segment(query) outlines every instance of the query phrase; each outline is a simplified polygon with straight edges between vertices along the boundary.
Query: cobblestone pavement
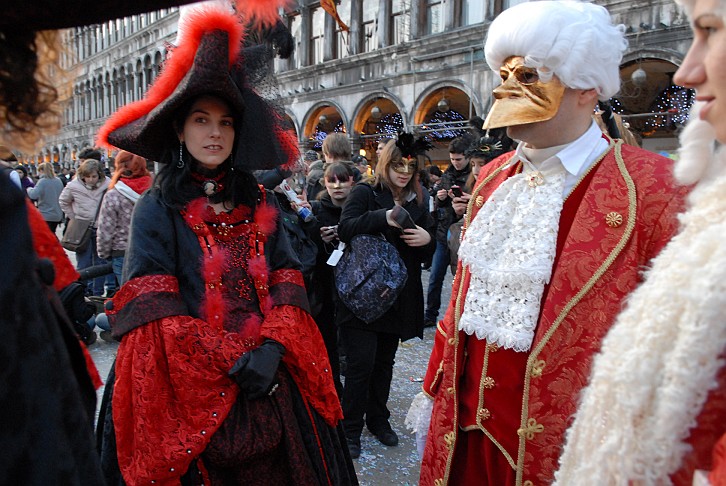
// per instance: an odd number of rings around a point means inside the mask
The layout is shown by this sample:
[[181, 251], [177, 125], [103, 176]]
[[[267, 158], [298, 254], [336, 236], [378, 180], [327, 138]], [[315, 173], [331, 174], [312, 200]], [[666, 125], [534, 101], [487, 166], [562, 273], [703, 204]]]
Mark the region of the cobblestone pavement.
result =
[[[404, 426], [404, 419], [412, 399], [420, 390], [422, 378], [426, 368], [433, 340], [435, 328], [429, 328], [424, 330], [424, 340], [414, 339], [401, 344], [397, 353], [389, 402], [392, 426], [399, 434], [400, 442], [397, 447], [387, 447], [381, 444], [365, 428], [361, 439], [362, 451], [360, 458], [354, 461], [360, 484], [364, 486], [412, 485], [418, 484], [419, 464], [414, 437]], [[118, 344], [105, 342], [99, 338], [89, 349], [91, 355], [104, 381], [114, 361]], [[447, 274], [442, 293], [442, 302], [447, 303], [451, 292], [452, 276]], [[423, 271], [424, 292], [428, 284], [428, 272]], [[103, 391], [102, 387], [98, 392], [98, 402], [99, 406]], [[440, 310], [441, 318], [445, 309]]]

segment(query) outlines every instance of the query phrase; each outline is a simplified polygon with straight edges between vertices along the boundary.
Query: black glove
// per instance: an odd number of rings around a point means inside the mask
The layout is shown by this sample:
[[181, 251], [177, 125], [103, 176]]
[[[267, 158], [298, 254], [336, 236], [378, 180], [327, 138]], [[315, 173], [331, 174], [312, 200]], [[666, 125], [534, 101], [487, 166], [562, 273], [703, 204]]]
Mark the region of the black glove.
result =
[[242, 391], [251, 399], [261, 398], [272, 390], [274, 378], [280, 362], [285, 352], [285, 348], [278, 342], [269, 339], [257, 348], [243, 354], [229, 371], [229, 375], [236, 381]]

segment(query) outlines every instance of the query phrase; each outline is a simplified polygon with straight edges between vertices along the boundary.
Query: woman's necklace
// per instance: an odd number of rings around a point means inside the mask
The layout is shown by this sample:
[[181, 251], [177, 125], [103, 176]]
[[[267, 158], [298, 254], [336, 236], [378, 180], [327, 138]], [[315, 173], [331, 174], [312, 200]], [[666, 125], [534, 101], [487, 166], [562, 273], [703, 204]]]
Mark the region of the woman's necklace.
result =
[[207, 197], [211, 197], [224, 190], [224, 186], [221, 181], [226, 177], [227, 173], [226, 168], [215, 173], [211, 173], [202, 169], [196, 168], [191, 171], [192, 177], [202, 190]]

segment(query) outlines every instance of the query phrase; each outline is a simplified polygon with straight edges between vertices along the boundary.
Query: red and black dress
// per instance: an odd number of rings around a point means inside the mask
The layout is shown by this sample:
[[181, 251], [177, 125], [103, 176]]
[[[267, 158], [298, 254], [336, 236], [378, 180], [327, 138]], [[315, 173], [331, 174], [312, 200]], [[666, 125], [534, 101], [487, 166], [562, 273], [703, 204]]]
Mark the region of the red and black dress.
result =
[[[256, 208], [240, 206], [227, 213], [215, 214], [203, 199], [193, 201], [181, 212], [166, 206], [155, 189], [140, 199], [134, 212], [125, 269], [126, 283], [116, 295], [108, 312], [112, 319], [114, 335], [121, 339], [115, 369], [111, 405], [106, 411], [102, 435], [102, 458], [110, 485], [119, 483], [118, 470], [127, 484], [358, 484], [338, 423], [342, 417], [323, 341], [310, 315], [299, 264], [281, 227], [275, 200], [261, 191]], [[287, 349], [276, 377], [278, 385], [274, 393], [259, 400], [248, 400], [227, 373], [242, 354], [260, 345], [266, 339], [274, 339]]]

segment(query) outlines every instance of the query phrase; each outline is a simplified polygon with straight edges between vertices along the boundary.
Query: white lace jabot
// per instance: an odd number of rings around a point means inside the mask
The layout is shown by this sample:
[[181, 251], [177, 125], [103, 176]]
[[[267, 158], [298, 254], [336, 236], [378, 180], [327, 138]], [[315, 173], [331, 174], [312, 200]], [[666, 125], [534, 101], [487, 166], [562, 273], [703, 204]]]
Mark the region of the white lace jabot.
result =
[[555, 257], [560, 215], [563, 206], [566, 171], [558, 157], [550, 157], [541, 164], [538, 171], [526, 158], [520, 155], [525, 167], [521, 173], [509, 178], [496, 189], [471, 223], [461, 244], [459, 256], [463, 264], [469, 266], [471, 278], [459, 327], [468, 334], [519, 352], [529, 351], [533, 340], [545, 284], [549, 282]]

